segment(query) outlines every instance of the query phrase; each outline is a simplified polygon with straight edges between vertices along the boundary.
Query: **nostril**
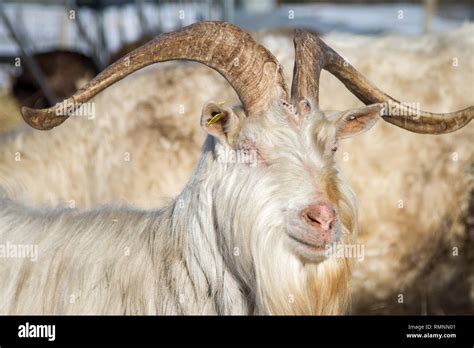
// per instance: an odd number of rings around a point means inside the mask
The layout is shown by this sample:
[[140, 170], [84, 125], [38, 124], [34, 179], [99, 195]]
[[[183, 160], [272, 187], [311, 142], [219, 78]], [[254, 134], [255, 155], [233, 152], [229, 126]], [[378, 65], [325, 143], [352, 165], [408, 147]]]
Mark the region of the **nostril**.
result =
[[318, 224], [322, 224], [321, 223], [316, 216], [315, 216], [310, 212], [312, 211], [307, 211], [305, 214], [306, 219], [310, 221], [311, 222]]
[[306, 221], [309, 224], [313, 226], [317, 226], [326, 230], [332, 230], [334, 226], [335, 218], [335, 212], [331, 205], [324, 203], [313, 205], [303, 209], [302, 216]]

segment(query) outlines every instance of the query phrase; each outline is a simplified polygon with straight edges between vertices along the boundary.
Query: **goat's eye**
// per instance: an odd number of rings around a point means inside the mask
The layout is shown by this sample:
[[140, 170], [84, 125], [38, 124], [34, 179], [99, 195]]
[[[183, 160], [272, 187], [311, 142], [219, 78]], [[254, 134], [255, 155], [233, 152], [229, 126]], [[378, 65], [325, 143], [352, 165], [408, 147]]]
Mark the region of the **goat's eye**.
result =
[[338, 142], [336, 141], [335, 140], [333, 144], [332, 145], [331, 150], [334, 154], [337, 150], [338, 148]]

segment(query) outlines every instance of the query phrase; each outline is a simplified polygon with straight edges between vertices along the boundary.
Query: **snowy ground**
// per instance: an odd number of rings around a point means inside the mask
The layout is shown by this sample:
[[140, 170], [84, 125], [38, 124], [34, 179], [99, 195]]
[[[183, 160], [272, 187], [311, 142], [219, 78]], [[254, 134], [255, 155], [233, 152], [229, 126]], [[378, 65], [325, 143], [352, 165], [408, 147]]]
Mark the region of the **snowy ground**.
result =
[[[257, 29], [267, 27], [300, 27], [311, 28], [323, 33], [334, 31], [376, 35], [387, 33], [398, 33], [406, 35], [416, 35], [421, 33], [423, 29], [424, 10], [421, 5], [397, 3], [399, 4], [368, 5], [360, 4], [337, 5], [323, 4], [288, 5], [280, 7], [269, 13], [257, 15], [250, 15], [238, 9], [234, 16], [234, 23], [249, 29]], [[6, 11], [17, 27], [31, 38], [33, 47], [38, 50], [44, 50], [54, 47], [67, 47], [86, 52], [88, 47], [80, 40], [70, 12], [62, 6], [16, 5], [6, 4]], [[150, 6], [145, 11], [146, 20], [152, 27], [167, 31], [204, 19], [222, 20], [222, 12], [220, 8], [204, 8], [192, 3], [182, 5], [174, 4], [165, 4], [159, 12]], [[121, 42], [133, 40], [139, 36], [141, 31], [140, 21], [135, 10], [131, 5], [120, 8], [109, 8], [103, 16], [106, 29], [106, 40], [111, 51], [120, 46]], [[469, 14], [468, 8], [455, 8], [454, 16], [450, 13], [451, 20], [441, 9], [433, 21], [431, 27], [433, 31], [445, 30], [459, 26]], [[0, 24], [0, 55], [19, 55], [16, 45], [9, 37], [5, 27]], [[92, 11], [83, 10], [81, 16], [89, 36], [95, 37], [97, 32]], [[7, 69], [0, 69], [0, 87], [7, 82]]]

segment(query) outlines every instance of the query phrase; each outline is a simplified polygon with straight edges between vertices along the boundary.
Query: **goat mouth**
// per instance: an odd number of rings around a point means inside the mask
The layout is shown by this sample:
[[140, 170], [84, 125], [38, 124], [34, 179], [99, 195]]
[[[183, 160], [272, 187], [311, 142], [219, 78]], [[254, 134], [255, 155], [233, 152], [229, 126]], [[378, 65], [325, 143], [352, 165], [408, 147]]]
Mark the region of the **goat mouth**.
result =
[[326, 243], [320, 244], [313, 244], [303, 240], [291, 235], [288, 235], [291, 241], [310, 250], [311, 251], [319, 254], [326, 251]]

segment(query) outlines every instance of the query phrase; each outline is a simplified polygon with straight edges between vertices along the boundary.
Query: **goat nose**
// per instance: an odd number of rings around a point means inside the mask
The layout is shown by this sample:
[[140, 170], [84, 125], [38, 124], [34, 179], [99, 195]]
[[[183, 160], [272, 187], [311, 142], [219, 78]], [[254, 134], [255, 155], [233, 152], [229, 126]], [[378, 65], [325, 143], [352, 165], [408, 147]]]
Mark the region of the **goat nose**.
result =
[[333, 208], [330, 204], [324, 203], [312, 205], [303, 210], [303, 216], [310, 225], [322, 228], [324, 230], [331, 230], [333, 227], [335, 219], [335, 212]]

